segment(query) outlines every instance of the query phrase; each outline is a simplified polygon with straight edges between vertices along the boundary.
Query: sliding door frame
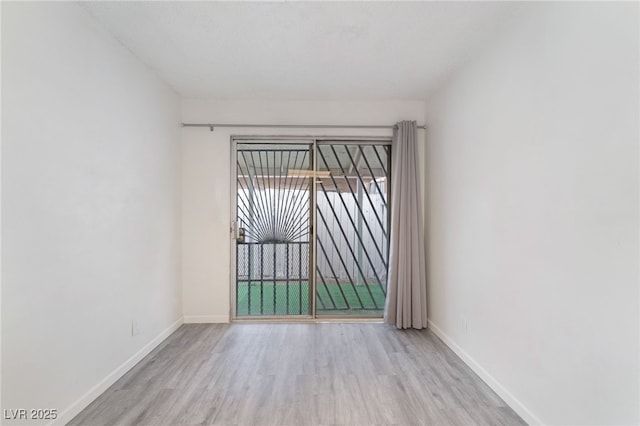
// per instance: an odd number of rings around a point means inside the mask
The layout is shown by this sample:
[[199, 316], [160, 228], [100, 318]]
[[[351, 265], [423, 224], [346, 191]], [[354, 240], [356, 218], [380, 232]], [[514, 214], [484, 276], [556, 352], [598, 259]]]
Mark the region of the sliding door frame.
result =
[[[391, 146], [392, 136], [335, 136], [285, 135], [230, 135], [230, 163], [231, 167], [230, 180], [231, 197], [230, 210], [230, 244], [229, 248], [230, 256], [230, 271], [229, 275], [230, 287], [230, 318], [232, 322], [317, 322], [338, 321], [342, 322], [355, 321], [359, 322], [364, 321], [380, 322], [383, 318], [377, 317], [352, 315], [348, 316], [322, 315], [318, 316], [316, 312], [316, 256], [317, 234], [316, 230], [317, 216], [317, 183], [315, 174], [318, 170], [317, 154], [318, 145], [339, 144], [361, 144]], [[238, 144], [267, 144], [270, 143], [298, 145], [309, 144], [313, 171], [314, 175], [311, 182], [310, 211], [309, 268], [308, 276], [310, 282], [309, 293], [310, 315], [265, 316], [255, 316], [237, 317], [237, 310], [236, 272], [237, 266], [236, 234], [237, 204], [237, 152]], [[387, 185], [387, 199], [390, 200], [390, 185]], [[390, 211], [387, 215], [387, 227], [391, 218]], [[389, 177], [392, 169], [389, 169]]]

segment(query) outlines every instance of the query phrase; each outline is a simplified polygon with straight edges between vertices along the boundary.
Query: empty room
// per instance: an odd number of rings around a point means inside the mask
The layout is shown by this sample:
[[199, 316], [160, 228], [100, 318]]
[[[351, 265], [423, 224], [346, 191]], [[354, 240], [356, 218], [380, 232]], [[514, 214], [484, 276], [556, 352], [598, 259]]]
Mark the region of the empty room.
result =
[[359, 1], [355, 2], [258, 1], [72, 1], [49, 2], [1, 1], [1, 425], [640, 425], [640, 3], [634, 2]]

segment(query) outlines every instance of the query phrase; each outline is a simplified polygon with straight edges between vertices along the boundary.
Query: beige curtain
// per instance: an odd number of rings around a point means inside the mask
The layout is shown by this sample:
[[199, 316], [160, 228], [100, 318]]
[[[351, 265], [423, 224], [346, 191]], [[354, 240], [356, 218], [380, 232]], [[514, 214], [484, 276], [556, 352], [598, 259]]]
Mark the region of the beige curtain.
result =
[[425, 259], [424, 250], [424, 239], [420, 185], [418, 171], [418, 160], [416, 141], [416, 121], [404, 121], [397, 124], [394, 130], [392, 150], [390, 250], [389, 257], [389, 271], [387, 285], [387, 296], [385, 304], [384, 319], [386, 323], [393, 324], [402, 329], [411, 328], [421, 329], [427, 327]]

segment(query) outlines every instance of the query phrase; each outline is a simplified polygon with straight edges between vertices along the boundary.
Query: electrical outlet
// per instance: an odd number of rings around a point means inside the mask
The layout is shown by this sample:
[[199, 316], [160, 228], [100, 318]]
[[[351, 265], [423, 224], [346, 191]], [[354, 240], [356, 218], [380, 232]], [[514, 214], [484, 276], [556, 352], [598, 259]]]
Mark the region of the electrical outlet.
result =
[[132, 320], [131, 327], [131, 335], [134, 336], [140, 334], [140, 329], [138, 321], [134, 320]]

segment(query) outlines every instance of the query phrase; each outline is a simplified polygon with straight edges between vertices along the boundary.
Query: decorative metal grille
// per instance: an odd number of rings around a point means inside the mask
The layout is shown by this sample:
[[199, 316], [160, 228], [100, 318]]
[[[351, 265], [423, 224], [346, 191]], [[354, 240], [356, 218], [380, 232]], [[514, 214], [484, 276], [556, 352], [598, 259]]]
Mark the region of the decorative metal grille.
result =
[[384, 307], [388, 266], [388, 209], [387, 205], [389, 172], [390, 146], [383, 145], [343, 144], [323, 144], [318, 146], [317, 166], [319, 171], [329, 172], [327, 177], [317, 179], [317, 199], [316, 204], [317, 228], [316, 243], [317, 249], [316, 272], [316, 315], [380, 315]]
[[[270, 316], [311, 315], [310, 245], [311, 207], [315, 201], [316, 224], [315, 265], [315, 314], [320, 315], [381, 315], [385, 300], [388, 263], [388, 183], [390, 168], [390, 146], [373, 144], [323, 143], [317, 145], [316, 173], [312, 169], [311, 145], [239, 144], [237, 148], [237, 222], [241, 237], [236, 246], [236, 316]], [[315, 175], [316, 191], [313, 201], [311, 186]]]
[[237, 147], [237, 223], [244, 240], [237, 243], [236, 316], [256, 316], [311, 315], [310, 301], [309, 256], [311, 160], [310, 145], [262, 145], [244, 144]]

